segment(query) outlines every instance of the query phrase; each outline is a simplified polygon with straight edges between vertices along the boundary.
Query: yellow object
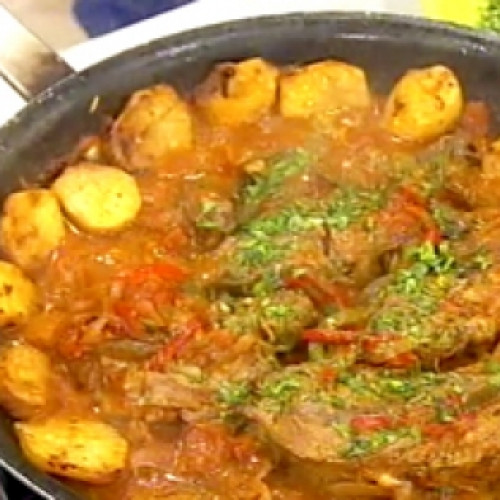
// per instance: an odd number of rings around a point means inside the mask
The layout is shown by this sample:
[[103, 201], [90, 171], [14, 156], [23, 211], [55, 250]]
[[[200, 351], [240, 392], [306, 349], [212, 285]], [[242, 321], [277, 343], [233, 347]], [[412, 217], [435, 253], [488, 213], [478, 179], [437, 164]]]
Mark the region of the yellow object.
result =
[[478, 26], [481, 14], [481, 10], [485, 5], [487, 0], [421, 0], [421, 3], [424, 15], [432, 19], [446, 21], [472, 26]]

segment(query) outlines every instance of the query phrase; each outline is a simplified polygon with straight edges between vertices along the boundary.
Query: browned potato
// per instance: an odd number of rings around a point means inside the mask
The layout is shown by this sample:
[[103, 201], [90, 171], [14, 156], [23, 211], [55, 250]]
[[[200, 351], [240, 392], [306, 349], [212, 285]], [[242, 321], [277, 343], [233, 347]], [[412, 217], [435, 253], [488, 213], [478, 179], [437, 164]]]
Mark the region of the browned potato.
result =
[[463, 97], [460, 84], [455, 74], [447, 67], [439, 65], [420, 69], [408, 71], [396, 84], [390, 95], [383, 112], [383, 124], [394, 135], [404, 140], [418, 142], [428, 141], [436, 138], [452, 129], [459, 120], [463, 107]]
[[65, 235], [65, 223], [57, 199], [48, 189], [33, 189], [12, 194], [7, 199], [4, 206], [4, 215], [1, 222], [2, 243], [10, 257], [22, 268], [26, 270], [32, 270], [41, 266], [49, 255], [61, 242]]
[[134, 93], [123, 111], [113, 125], [110, 138], [112, 152], [117, 160], [123, 167], [131, 169], [157, 168], [163, 165], [168, 154], [174, 151], [189, 150], [193, 144], [193, 129], [192, 120], [188, 107], [172, 87], [165, 85], [159, 85]]
[[371, 100], [370, 93], [365, 74], [363, 70], [355, 66], [336, 61], [323, 61], [302, 67], [282, 76], [280, 80], [280, 112], [284, 117], [308, 118], [314, 115], [323, 114], [339, 108], [361, 108], [369, 106]]
[[23, 452], [32, 463], [44, 471], [64, 477], [90, 483], [99, 484], [110, 482], [115, 478], [117, 473], [126, 466], [129, 447], [127, 441], [112, 427], [104, 423], [88, 419], [56, 417], [52, 417], [42, 420], [16, 424], [16, 429]]
[[117, 168], [106, 166], [86, 164], [81, 164], [74, 167], [68, 168], [54, 183], [52, 188], [70, 218], [79, 228], [91, 232], [106, 232], [119, 230], [134, 220], [141, 206], [141, 196], [135, 179], [129, 174]]
[[8, 347], [0, 352], [0, 401], [15, 418], [29, 418], [36, 414], [38, 410], [42, 409], [48, 405], [50, 393], [50, 375], [51, 371], [49, 358], [45, 353], [31, 346], [19, 344]]
[[37, 293], [34, 284], [14, 265], [4, 261], [0, 261], [0, 327], [11, 325], [23, 324], [33, 311], [36, 304]]
[[48, 311], [40, 311], [33, 315], [30, 320], [22, 329], [22, 338], [34, 346], [46, 349], [50, 348], [54, 346], [58, 335], [67, 324], [68, 316], [61, 311], [53, 310]]
[[255, 121], [270, 110], [276, 100], [278, 72], [276, 68], [260, 58], [253, 58], [235, 64], [231, 63], [219, 65], [211, 74], [204, 85], [200, 89], [197, 98], [197, 103], [212, 123], [227, 125], [235, 125]]

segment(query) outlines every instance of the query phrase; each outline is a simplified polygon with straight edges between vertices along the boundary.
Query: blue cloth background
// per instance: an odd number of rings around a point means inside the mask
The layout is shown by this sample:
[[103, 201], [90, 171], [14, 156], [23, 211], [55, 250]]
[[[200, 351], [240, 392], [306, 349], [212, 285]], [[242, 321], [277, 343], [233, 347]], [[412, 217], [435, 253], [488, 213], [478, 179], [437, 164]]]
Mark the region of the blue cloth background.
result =
[[73, 11], [74, 10], [75, 17], [90, 37], [98, 36], [115, 30], [191, 2], [194, 0], [75, 0]]

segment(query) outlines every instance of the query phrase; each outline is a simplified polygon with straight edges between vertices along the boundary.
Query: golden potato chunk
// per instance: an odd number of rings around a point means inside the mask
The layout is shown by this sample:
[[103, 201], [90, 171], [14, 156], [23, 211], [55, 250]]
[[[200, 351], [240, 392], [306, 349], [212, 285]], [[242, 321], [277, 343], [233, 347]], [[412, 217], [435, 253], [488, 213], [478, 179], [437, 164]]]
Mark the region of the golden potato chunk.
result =
[[42, 420], [16, 424], [16, 429], [23, 452], [32, 463], [44, 471], [60, 476], [95, 484], [100, 484], [112, 481], [118, 472], [126, 466], [129, 446], [126, 440], [112, 427], [104, 423], [88, 419], [55, 417]]
[[361, 68], [341, 62], [331, 60], [311, 64], [283, 75], [280, 80], [280, 100], [279, 105], [281, 114], [286, 117], [299, 118], [309, 118], [315, 115], [327, 113], [340, 108], [361, 108], [369, 106], [371, 99], [370, 92], [365, 74]]
[[236, 125], [255, 121], [270, 110], [275, 103], [277, 91], [278, 71], [274, 66], [259, 58], [253, 58], [237, 63], [221, 64], [210, 74], [205, 84], [201, 86], [197, 96], [197, 103], [212, 123], [226, 125]]
[[172, 87], [165, 85], [158, 85], [153, 87], [134, 93], [122, 113], [114, 123], [111, 131], [110, 142], [113, 155], [122, 166], [129, 169], [157, 168], [163, 165], [170, 152], [188, 150], [193, 146], [193, 127], [191, 114], [187, 105]]
[[54, 183], [52, 188], [69, 217], [79, 228], [91, 232], [105, 232], [119, 230], [134, 220], [141, 208], [141, 197], [135, 178], [119, 169], [107, 166], [81, 164], [74, 167], [68, 168]]
[[452, 129], [459, 119], [463, 108], [463, 97], [460, 84], [456, 76], [449, 68], [440, 65], [409, 71], [396, 83], [389, 97], [383, 112], [383, 124], [391, 133], [401, 139], [416, 142], [425, 142], [436, 138]]
[[32, 417], [39, 410], [45, 408], [49, 401], [50, 391], [50, 361], [47, 355], [41, 351], [28, 345], [13, 345], [0, 352], [0, 401], [14, 417], [23, 419]]
[[44, 189], [35, 189], [14, 193], [8, 197], [4, 206], [4, 215], [1, 222], [2, 243], [9, 256], [23, 269], [32, 270], [41, 266], [49, 255], [61, 242], [65, 235], [65, 225], [63, 216], [56, 198], [51, 191]]
[[0, 261], [0, 327], [11, 325], [16, 325], [24, 323], [35, 307], [37, 294], [35, 286], [22, 272], [19, 268], [12, 264], [4, 261]]

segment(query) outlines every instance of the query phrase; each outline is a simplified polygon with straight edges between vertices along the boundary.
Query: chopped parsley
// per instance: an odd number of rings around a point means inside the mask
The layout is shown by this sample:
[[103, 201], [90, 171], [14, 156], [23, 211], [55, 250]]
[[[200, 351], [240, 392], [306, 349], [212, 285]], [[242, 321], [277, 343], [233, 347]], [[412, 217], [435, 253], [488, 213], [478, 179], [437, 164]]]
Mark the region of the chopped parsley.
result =
[[362, 436], [356, 435], [352, 437], [346, 450], [344, 451], [343, 456], [350, 459], [361, 458], [367, 455], [373, 454], [399, 442], [401, 440], [409, 440], [414, 444], [420, 442], [421, 438], [418, 429], [405, 427], [397, 429], [376, 431], [367, 436]]
[[250, 388], [246, 382], [242, 381], [243, 382], [225, 382], [220, 385], [218, 391], [218, 401], [224, 405], [230, 407], [237, 406], [247, 403], [251, 395]]
[[283, 411], [293, 398], [300, 390], [302, 386], [300, 379], [295, 376], [287, 374], [287, 375], [276, 380], [269, 380], [264, 383], [260, 391], [260, 395], [268, 407], [275, 411]]
[[310, 155], [302, 150], [295, 150], [280, 154], [269, 159], [265, 169], [254, 176], [253, 181], [244, 188], [241, 198], [243, 205], [250, 205], [257, 206], [267, 198], [273, 195], [284, 183], [288, 179], [304, 172], [311, 162]]
[[[370, 326], [372, 330], [380, 332], [403, 332], [415, 337], [420, 337], [426, 330], [426, 318], [436, 312], [441, 301], [453, 286], [458, 270], [458, 265], [447, 244], [443, 243], [438, 248], [427, 242], [420, 246], [409, 249], [406, 254], [407, 258], [410, 262], [410, 266], [397, 271], [392, 281], [381, 293], [381, 300], [391, 299], [387, 307], [381, 307], [371, 319]], [[395, 301], [396, 296], [401, 300]]]
[[465, 234], [467, 230], [467, 228], [463, 222], [459, 220], [457, 213], [450, 207], [444, 204], [440, 204], [433, 207], [432, 214], [433, 219], [437, 224], [442, 234], [447, 238], [451, 240], [457, 240]]
[[385, 205], [387, 198], [385, 192], [380, 190], [364, 190], [347, 187], [348, 188], [342, 188], [334, 194], [333, 198], [329, 201], [325, 215], [325, 222], [328, 227], [337, 230], [345, 230], [353, 223], [380, 209]]
[[219, 231], [223, 230], [225, 225], [224, 218], [227, 208], [222, 205], [220, 201], [208, 199], [204, 199], [201, 203], [201, 210], [195, 222], [197, 228], [202, 229], [215, 231]]

